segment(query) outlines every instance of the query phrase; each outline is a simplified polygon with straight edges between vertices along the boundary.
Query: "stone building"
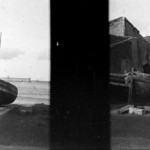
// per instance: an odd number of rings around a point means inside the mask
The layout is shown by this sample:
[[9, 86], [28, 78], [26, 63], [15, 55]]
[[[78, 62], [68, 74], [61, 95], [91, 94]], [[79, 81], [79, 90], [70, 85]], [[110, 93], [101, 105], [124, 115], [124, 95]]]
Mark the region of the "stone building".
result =
[[139, 30], [135, 27], [124, 17], [120, 17], [120, 18], [115, 19], [111, 21], [110, 20], [109, 29], [109, 34], [120, 36], [129, 36], [138, 37], [139, 35]]
[[125, 73], [131, 71], [132, 68], [136, 68], [140, 71], [144, 71], [142, 69], [142, 62], [140, 57], [140, 53], [136, 53], [137, 46], [136, 48], [138, 42], [137, 39], [138, 38], [132, 37], [122, 36], [110, 35], [110, 70], [111, 68], [110, 72], [115, 73]]
[[[110, 35], [110, 72], [117, 73], [123, 73], [131, 71], [132, 68], [134, 68], [139, 71], [144, 72], [144, 66], [148, 64], [149, 66], [150, 58], [150, 45], [140, 33], [138, 29], [131, 24], [125, 17], [121, 17], [110, 21], [109, 33]], [[113, 69], [117, 66], [119, 66], [118, 69]]]

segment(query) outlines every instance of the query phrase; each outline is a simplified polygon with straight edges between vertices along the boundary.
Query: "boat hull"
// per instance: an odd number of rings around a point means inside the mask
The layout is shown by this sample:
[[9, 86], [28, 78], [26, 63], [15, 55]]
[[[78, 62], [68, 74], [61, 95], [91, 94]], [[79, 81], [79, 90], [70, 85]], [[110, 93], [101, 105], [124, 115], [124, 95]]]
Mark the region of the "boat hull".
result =
[[17, 97], [18, 91], [17, 87], [10, 83], [2, 80], [0, 80], [0, 105], [4, 105], [9, 104], [13, 102], [14, 102]]
[[115, 104], [128, 103], [128, 92], [129, 88], [125, 86], [121, 86], [110, 84], [109, 87], [109, 100], [110, 104]]
[[[137, 79], [134, 81], [133, 90], [134, 98], [133, 100], [134, 104], [143, 105], [141, 104], [146, 105], [150, 105], [150, 84], [149, 80], [146, 80], [142, 81]], [[149, 82], [146, 82], [147, 81]]]
[[122, 74], [112, 74], [111, 72], [109, 82], [110, 83], [109, 86], [109, 102], [112, 104], [116, 104], [127, 103], [128, 101], [128, 91], [129, 89], [125, 82], [125, 78], [124, 80], [125, 76]]
[[124, 75], [115, 74], [111, 74], [110, 77], [110, 95], [110, 99], [114, 99], [112, 100], [117, 103], [118, 101], [123, 102], [128, 102], [132, 104], [139, 105], [150, 105], [150, 74], [140, 73], [139, 72], [132, 76], [133, 83], [132, 81], [132, 97], [129, 101], [129, 96], [131, 93], [129, 95], [129, 84], [126, 84], [125, 81]]

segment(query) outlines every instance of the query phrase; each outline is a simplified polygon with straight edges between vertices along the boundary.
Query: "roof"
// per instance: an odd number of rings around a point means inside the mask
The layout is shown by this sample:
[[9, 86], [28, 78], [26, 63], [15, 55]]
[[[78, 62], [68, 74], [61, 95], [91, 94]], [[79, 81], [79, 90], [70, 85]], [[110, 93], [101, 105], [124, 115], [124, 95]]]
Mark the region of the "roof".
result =
[[111, 23], [116, 22], [122, 20], [124, 20], [125, 16], [124, 18], [123, 16], [109, 21]]
[[110, 21], [109, 23], [111, 24], [115, 22], [117, 22], [121, 20], [123, 20], [123, 21], [128, 23], [129, 24], [136, 30], [139, 32], [139, 31], [127, 18], [122, 16], [122, 17], [117, 18]]

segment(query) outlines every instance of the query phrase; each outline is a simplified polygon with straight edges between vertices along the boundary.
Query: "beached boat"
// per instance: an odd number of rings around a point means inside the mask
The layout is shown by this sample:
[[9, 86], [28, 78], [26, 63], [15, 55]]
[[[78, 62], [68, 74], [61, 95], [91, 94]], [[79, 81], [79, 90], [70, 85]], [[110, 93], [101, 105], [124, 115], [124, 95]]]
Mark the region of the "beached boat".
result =
[[150, 103], [150, 74], [143, 73], [139, 73], [135, 76], [133, 76], [133, 94], [134, 100], [133, 98], [134, 103], [138, 103], [139, 105], [139, 102], [142, 106], [142, 104], [146, 104], [149, 105]]
[[18, 92], [18, 91], [17, 87], [10, 83], [3, 80], [0, 80], [0, 105], [4, 105], [9, 104], [13, 102], [14, 102], [15, 98], [16, 99]]
[[[150, 74], [142, 73], [137, 71], [133, 71], [126, 74], [116, 74], [110, 73], [110, 82], [111, 88], [110, 90], [111, 94], [115, 94], [114, 96], [118, 95], [116, 94], [121, 94], [123, 98], [125, 98], [128, 103], [141, 104], [150, 104]], [[116, 93], [114, 92], [117, 88], [122, 90], [120, 90], [116, 91]], [[121, 91], [122, 93], [119, 92]], [[124, 97], [125, 96], [127, 97]]]
[[110, 73], [109, 84], [110, 82], [109, 87], [109, 97], [110, 103], [114, 104], [117, 103], [127, 103], [128, 99], [128, 86], [125, 82], [125, 76], [124, 74], [120, 74]]

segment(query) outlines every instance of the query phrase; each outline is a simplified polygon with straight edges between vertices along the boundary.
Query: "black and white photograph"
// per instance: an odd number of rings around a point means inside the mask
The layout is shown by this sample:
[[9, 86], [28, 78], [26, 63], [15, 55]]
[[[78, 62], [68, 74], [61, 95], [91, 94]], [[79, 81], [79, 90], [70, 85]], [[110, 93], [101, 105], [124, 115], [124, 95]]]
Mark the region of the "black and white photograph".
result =
[[[50, 146], [52, 150], [59, 150], [63, 149], [72, 150], [110, 150], [110, 138], [109, 97], [108, 88], [109, 68], [108, 70], [109, 52], [108, 15], [107, 3], [101, 3], [101, 6], [93, 1], [82, 0], [76, 1], [67, 1], [51, 0], [51, 65], [50, 98]], [[100, 23], [103, 26], [99, 26]], [[104, 10], [101, 9], [103, 6]]]
[[109, 0], [109, 35], [110, 41], [109, 45], [110, 49], [109, 74], [109, 85], [110, 107], [110, 125], [111, 149], [114, 150], [130, 150], [137, 150], [150, 149], [150, 127], [149, 129], [150, 121], [150, 0]]
[[0, 150], [49, 150], [49, 145], [50, 140], [49, 131], [50, 130], [49, 123], [50, 93], [50, 0], [0, 0]]

